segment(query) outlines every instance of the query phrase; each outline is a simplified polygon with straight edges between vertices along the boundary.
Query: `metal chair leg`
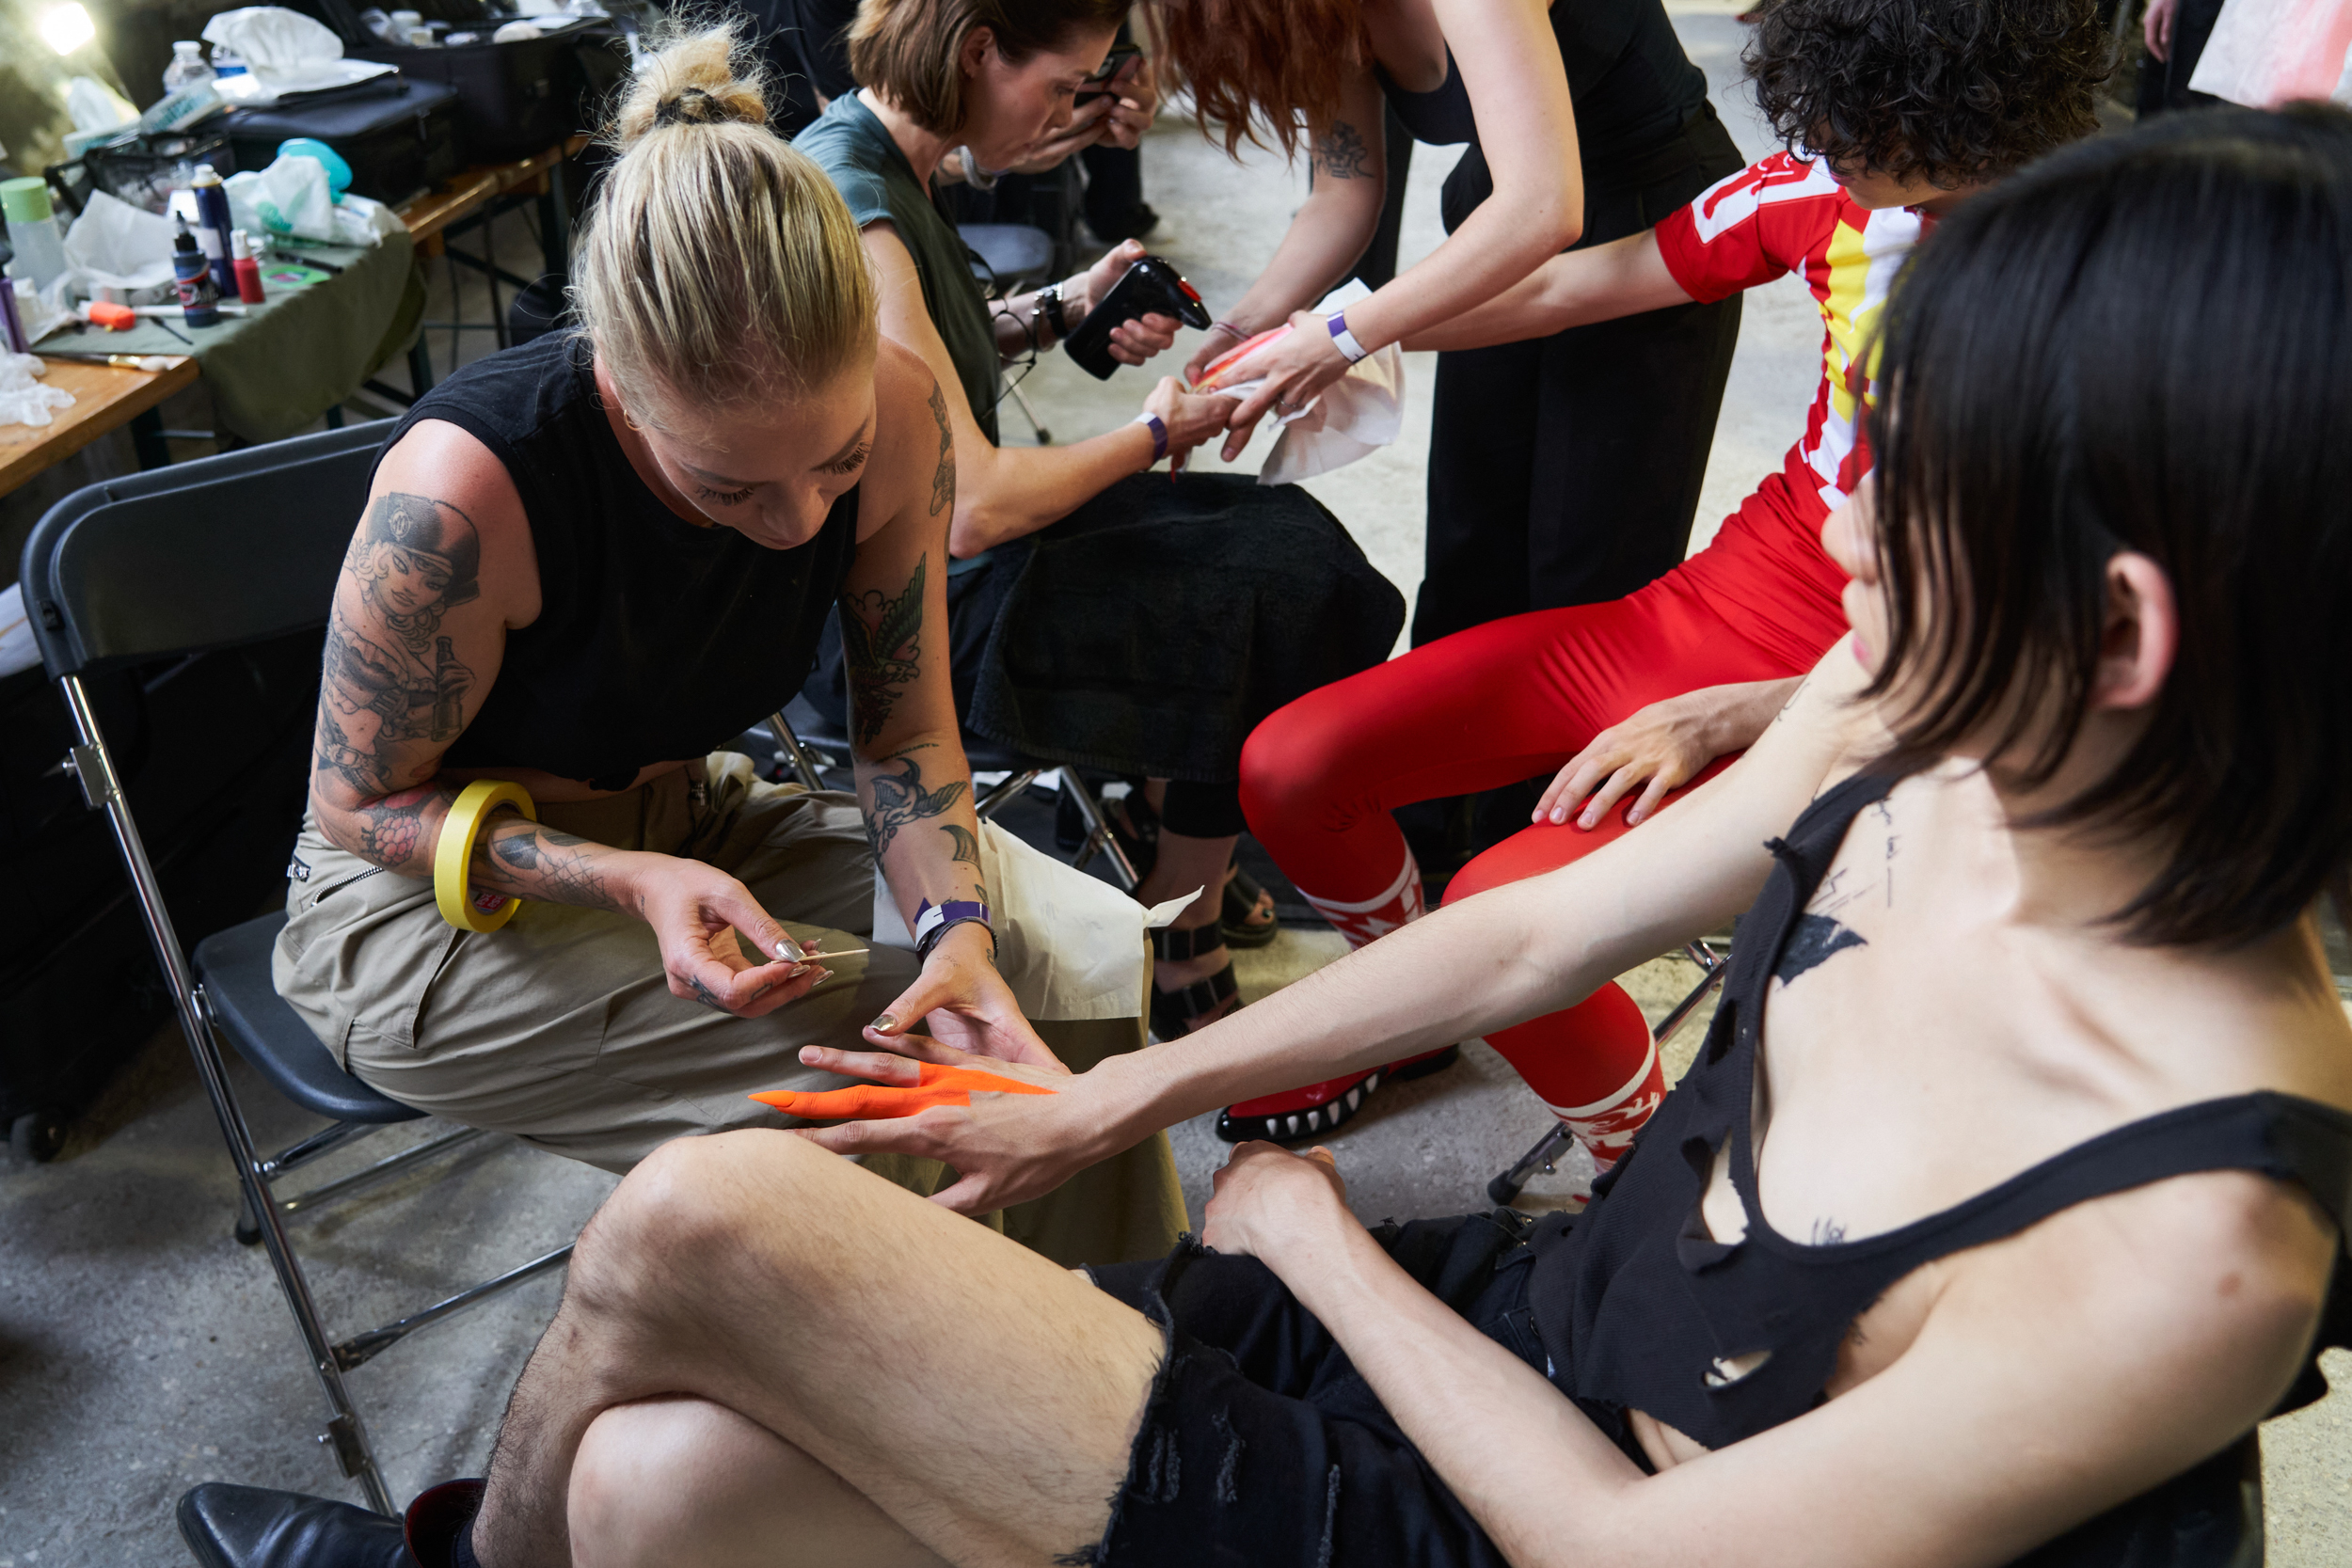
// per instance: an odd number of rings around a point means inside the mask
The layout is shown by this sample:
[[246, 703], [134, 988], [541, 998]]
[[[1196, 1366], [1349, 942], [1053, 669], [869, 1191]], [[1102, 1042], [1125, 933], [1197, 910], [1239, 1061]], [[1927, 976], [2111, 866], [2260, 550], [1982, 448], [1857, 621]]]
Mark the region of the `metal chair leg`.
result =
[[1108, 854], [1115, 878], [1123, 890], [1132, 893], [1141, 880], [1116, 837], [1092, 793], [1067, 765], [1060, 769], [1061, 787], [1089, 827], [1088, 838], [1070, 863], [1083, 869], [1098, 851]]
[[799, 739], [783, 712], [779, 710], [770, 716], [767, 723], [773, 737], [803, 786], [814, 793], [824, 788], [816, 758]]
[[[1556, 1169], [1556, 1161], [1574, 1138], [1565, 1125], [1555, 1120], [1533, 1148], [1510, 1167], [1491, 1180], [1486, 1186], [1486, 1196], [1499, 1207], [1511, 1205], [1538, 1169], [1549, 1175]], [[1699, 983], [1672, 1007], [1652, 1031], [1653, 1045], [1661, 1048], [1683, 1028], [1708, 994], [1722, 983], [1728, 966], [1728, 954], [1719, 954], [1704, 941], [1692, 941], [1682, 951], [1703, 972]]]
[[1049, 430], [1042, 424], [1017, 381], [1008, 374], [1006, 389], [1013, 399], [1031, 426], [1040, 446], [1052, 445], [1052, 437]]
[[332, 1413], [321, 1442], [332, 1448], [344, 1475], [359, 1483], [371, 1507], [389, 1515], [396, 1513], [359, 1415], [343, 1382], [342, 1366], [329, 1339], [306, 1278], [286, 1237], [281, 1218], [261, 1176], [261, 1161], [229, 1079], [217, 1039], [199, 1010], [195, 988], [141, 837], [128, 809], [86, 688], [78, 676], [71, 676], [59, 683], [81, 742], [68, 756], [88, 805], [105, 811], [132, 880], [151, 942], [172, 992], [176, 1013], [235, 1166], [246, 1212], [258, 1221], [263, 1243]]

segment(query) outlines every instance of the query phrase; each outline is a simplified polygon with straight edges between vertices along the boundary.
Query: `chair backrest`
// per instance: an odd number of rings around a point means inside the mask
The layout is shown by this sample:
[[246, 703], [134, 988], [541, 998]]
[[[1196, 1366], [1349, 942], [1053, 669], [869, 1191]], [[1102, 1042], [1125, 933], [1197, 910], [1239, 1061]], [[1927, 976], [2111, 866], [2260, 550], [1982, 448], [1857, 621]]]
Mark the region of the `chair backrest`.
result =
[[326, 620], [338, 570], [364, 505], [372, 466], [392, 421], [385, 420], [282, 441], [87, 486], [59, 500], [38, 523], [24, 547], [20, 573], [27, 615], [51, 679], [255, 641], [321, 625]]

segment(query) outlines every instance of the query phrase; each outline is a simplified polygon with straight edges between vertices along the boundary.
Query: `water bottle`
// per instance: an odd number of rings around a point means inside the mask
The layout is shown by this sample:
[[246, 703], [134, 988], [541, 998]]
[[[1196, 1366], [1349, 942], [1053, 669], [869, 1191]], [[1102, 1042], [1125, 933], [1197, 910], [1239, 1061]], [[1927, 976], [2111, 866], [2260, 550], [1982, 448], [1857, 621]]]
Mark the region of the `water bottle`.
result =
[[43, 290], [68, 266], [59, 222], [55, 217], [48, 188], [41, 177], [28, 176], [0, 182], [0, 214], [4, 214], [8, 241], [14, 252], [14, 272]]
[[167, 96], [192, 82], [215, 80], [217, 73], [204, 59], [202, 45], [199, 40], [178, 40], [173, 42], [173, 58], [163, 73], [162, 84]]
[[247, 73], [247, 65], [233, 49], [224, 43], [215, 43], [212, 53], [211, 69], [216, 78]]

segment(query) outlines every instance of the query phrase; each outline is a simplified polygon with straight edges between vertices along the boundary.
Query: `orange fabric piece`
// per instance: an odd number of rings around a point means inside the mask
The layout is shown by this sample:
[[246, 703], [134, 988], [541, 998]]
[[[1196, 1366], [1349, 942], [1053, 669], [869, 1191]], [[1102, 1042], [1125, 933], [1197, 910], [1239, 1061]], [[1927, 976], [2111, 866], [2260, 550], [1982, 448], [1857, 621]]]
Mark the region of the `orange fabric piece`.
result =
[[934, 1105], [970, 1106], [972, 1092], [984, 1091], [1036, 1095], [1055, 1093], [1051, 1088], [974, 1069], [922, 1063], [917, 1086], [862, 1085], [836, 1090], [809, 1092], [771, 1091], [748, 1096], [788, 1115], [810, 1119], [888, 1119], [914, 1116]]

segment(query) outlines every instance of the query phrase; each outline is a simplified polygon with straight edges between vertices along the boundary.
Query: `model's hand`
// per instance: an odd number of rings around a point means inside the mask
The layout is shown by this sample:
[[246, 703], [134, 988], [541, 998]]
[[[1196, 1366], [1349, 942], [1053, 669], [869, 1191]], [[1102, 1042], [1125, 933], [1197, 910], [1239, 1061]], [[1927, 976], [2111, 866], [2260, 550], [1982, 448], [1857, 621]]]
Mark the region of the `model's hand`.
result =
[[2143, 30], [2148, 54], [2158, 62], [2168, 61], [2171, 47], [2177, 15], [2177, 0], [2150, 0], [2144, 16]]
[[1229, 464], [1246, 448], [1258, 421], [1268, 412], [1294, 413], [1349, 370], [1350, 363], [1330, 336], [1326, 317], [1311, 311], [1298, 311], [1289, 319], [1293, 331], [1239, 363], [1224, 379], [1229, 385], [1265, 377], [1265, 384], [1242, 402], [1232, 417], [1221, 455]]
[[1101, 143], [1131, 150], [1136, 147], [1155, 117], [1158, 101], [1154, 68], [1148, 55], [1132, 57], [1109, 82], [1111, 108], [1100, 137]]
[[[1121, 277], [1147, 253], [1139, 240], [1127, 240], [1113, 248], [1070, 286], [1065, 286], [1065, 313], [1073, 328], [1104, 300]], [[1109, 351], [1119, 362], [1136, 366], [1170, 347], [1181, 324], [1176, 318], [1154, 312], [1126, 322], [1112, 329]]]
[[900, 1038], [929, 1020], [931, 1034], [961, 1053], [1004, 1062], [1025, 1063], [1067, 1074], [1064, 1067], [1028, 1023], [993, 962], [993, 942], [986, 928], [968, 923], [950, 927], [935, 945], [915, 982], [863, 1032], [870, 1042], [894, 1050]]
[[1255, 1256], [1269, 1261], [1299, 1230], [1346, 1214], [1344, 1183], [1337, 1173], [1335, 1159], [1327, 1148], [1318, 1146], [1299, 1156], [1267, 1141], [1249, 1141], [1237, 1146], [1227, 1164], [1214, 1175], [1214, 1194], [1205, 1209], [1201, 1242], [1222, 1254]]
[[1185, 456], [1195, 448], [1221, 433], [1239, 400], [1224, 395], [1190, 393], [1175, 377], [1163, 377], [1144, 402], [1144, 409], [1158, 416], [1167, 429], [1168, 449], [1174, 468], [1182, 469]]
[[1573, 812], [1579, 828], [1597, 828], [1622, 799], [1638, 787], [1641, 792], [1625, 815], [1628, 825], [1637, 825], [1654, 813], [1665, 796], [1692, 781], [1717, 757], [1742, 751], [1754, 743], [1801, 682], [1791, 679], [1707, 688], [1651, 705], [1600, 734], [1561, 768], [1539, 800], [1532, 817], [1536, 823], [1565, 823]]
[[755, 959], [744, 956], [743, 941], [763, 956], [787, 952], [787, 932], [739, 880], [703, 863], [667, 855], [632, 855], [629, 881], [638, 908], [658, 939], [671, 993], [739, 1017], [761, 1017], [805, 994], [830, 974], [815, 962]]
[[1038, 1095], [966, 1083], [963, 1104], [946, 1101], [913, 1107], [895, 1098], [867, 1114], [884, 1118], [851, 1121], [829, 1128], [795, 1130], [812, 1141], [845, 1156], [884, 1151], [915, 1155], [949, 1164], [961, 1179], [933, 1198], [958, 1213], [981, 1213], [1042, 1196], [1080, 1171], [1126, 1147], [1110, 1132], [1118, 1119], [1102, 1068], [1081, 1075], [977, 1056], [920, 1035], [895, 1037], [890, 1053], [852, 1052], [809, 1046], [799, 1053], [803, 1065], [874, 1082], [877, 1093], [925, 1093], [924, 1072], [958, 1067], [1051, 1090]]

